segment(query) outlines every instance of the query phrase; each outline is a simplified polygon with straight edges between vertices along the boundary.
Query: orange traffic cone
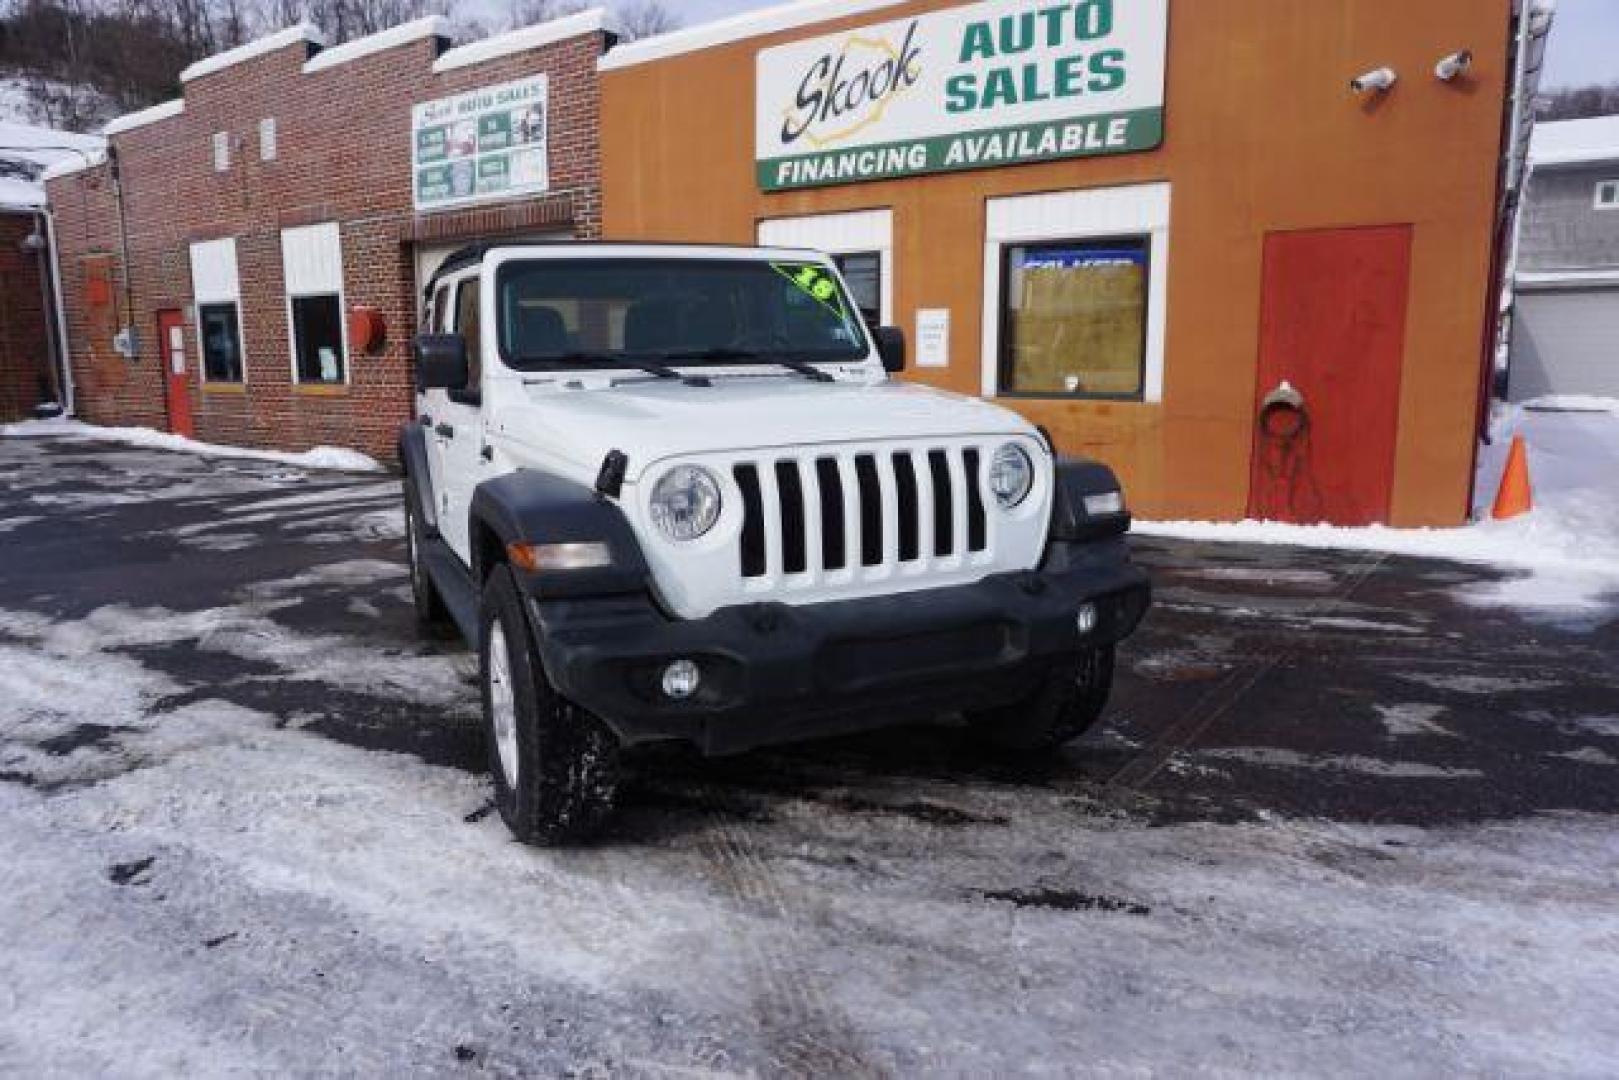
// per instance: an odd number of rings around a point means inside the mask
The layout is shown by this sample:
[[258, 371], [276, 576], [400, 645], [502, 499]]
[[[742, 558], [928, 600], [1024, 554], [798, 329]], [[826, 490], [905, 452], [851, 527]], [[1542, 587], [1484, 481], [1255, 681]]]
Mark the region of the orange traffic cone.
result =
[[1513, 518], [1532, 509], [1531, 489], [1525, 442], [1522, 435], [1516, 435], [1513, 440], [1492, 511], [1492, 518], [1499, 520]]

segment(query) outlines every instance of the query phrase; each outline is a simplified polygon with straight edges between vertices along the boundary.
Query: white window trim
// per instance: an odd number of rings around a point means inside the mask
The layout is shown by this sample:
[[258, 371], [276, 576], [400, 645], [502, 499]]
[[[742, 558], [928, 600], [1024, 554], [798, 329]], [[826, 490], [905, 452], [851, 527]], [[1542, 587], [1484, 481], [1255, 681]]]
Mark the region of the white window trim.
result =
[[[981, 358], [981, 393], [986, 398], [1000, 397], [999, 368], [1002, 325], [1001, 311], [1002, 273], [1005, 247], [1031, 243], [1145, 235], [1150, 237], [1147, 319], [1142, 404], [1162, 401], [1167, 315], [1171, 185], [1163, 182], [988, 199], [986, 209]], [[1091, 400], [1076, 394], [1074, 401]]]
[[[345, 278], [343, 272], [343, 254], [340, 225], [336, 222], [325, 222], [317, 225], [285, 229], [281, 231], [285, 312], [289, 355], [289, 376], [292, 387], [350, 387], [352, 383], [352, 355], [349, 341]], [[293, 302], [296, 298], [332, 295], [335, 290], [338, 299], [340, 332], [342, 352], [342, 381], [301, 380], [298, 368], [298, 348]], [[335, 240], [337, 257], [336, 264], [337, 277], [334, 290], [331, 281], [305, 287], [295, 287], [292, 282], [292, 272], [288, 252], [288, 233], [306, 235], [317, 231], [330, 231]]]
[[[1619, 179], [1600, 180], [1595, 184], [1593, 196], [1593, 208], [1600, 210], [1619, 210]], [[1610, 198], [1604, 201], [1604, 191], [1609, 192]]]
[[[248, 359], [243, 311], [240, 296], [240, 282], [235, 237], [229, 237], [216, 240], [190, 244], [192, 287], [192, 318], [197, 354], [199, 385], [238, 386], [246, 388], [249, 382]], [[200, 312], [201, 306], [214, 306], [228, 304], [235, 308], [242, 378], [238, 381], [211, 379], [208, 374]], [[229, 251], [229, 273], [219, 281], [198, 273], [200, 254], [205, 269], [209, 269], [208, 256], [215, 253], [222, 254]], [[226, 265], [221, 257], [216, 266]]]
[[880, 259], [881, 323], [886, 326], [895, 325], [893, 214], [891, 208], [765, 219], [757, 223], [758, 241], [763, 246], [812, 248], [833, 256], [876, 252]]

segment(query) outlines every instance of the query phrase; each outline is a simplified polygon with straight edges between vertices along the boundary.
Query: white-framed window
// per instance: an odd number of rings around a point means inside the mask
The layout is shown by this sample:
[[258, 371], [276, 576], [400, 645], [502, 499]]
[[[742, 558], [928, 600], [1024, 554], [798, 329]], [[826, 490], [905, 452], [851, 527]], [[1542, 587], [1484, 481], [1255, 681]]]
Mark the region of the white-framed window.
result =
[[809, 248], [829, 253], [847, 283], [853, 298], [869, 325], [892, 325], [894, 321], [893, 292], [893, 215], [890, 209], [870, 210], [762, 220], [758, 225], [759, 244], [766, 246]]
[[193, 296], [195, 302], [199, 366], [204, 382], [224, 384], [241, 384], [245, 382], [245, 352], [242, 339], [240, 293], [235, 238], [224, 238], [190, 245], [190, 256]]
[[281, 238], [293, 382], [305, 385], [342, 385], [348, 382], [347, 345], [340, 229], [336, 221], [282, 230]]
[[1171, 188], [1167, 182], [990, 199], [986, 206], [981, 387], [986, 397], [1042, 397], [1157, 402], [1162, 398]]
[[228, 131], [221, 131], [214, 134], [212, 138], [213, 164], [216, 172], [224, 172], [230, 169], [230, 137]]
[[1595, 186], [1594, 205], [1595, 209], [1619, 209], [1619, 179], [1599, 181]]
[[277, 120], [273, 117], [261, 118], [259, 125], [259, 140], [261, 161], [269, 162], [275, 160], [278, 152], [277, 141]]

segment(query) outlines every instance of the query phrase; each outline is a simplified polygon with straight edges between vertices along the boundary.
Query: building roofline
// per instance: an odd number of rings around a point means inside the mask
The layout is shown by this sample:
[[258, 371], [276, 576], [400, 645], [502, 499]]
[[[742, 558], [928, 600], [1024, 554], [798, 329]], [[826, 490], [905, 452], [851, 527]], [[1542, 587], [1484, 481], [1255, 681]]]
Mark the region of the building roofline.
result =
[[1599, 165], [1619, 162], [1619, 147], [1610, 147], [1545, 153], [1538, 155], [1531, 155], [1531, 162], [1535, 169], [1540, 170], [1589, 165]]
[[183, 98], [176, 98], [144, 109], [117, 117], [107, 123], [102, 130], [104, 137], [128, 131], [180, 115], [184, 112], [185, 103]]
[[678, 30], [614, 48], [599, 61], [598, 68], [604, 72], [725, 45], [755, 37], [898, 6], [904, 0], [797, 0]]
[[40, 174], [41, 183], [75, 174], [102, 165], [106, 159], [105, 150], [96, 150], [84, 155], [77, 155], [46, 167]]
[[303, 72], [307, 74], [332, 68], [378, 52], [430, 38], [448, 39], [450, 35], [448, 19], [435, 15], [410, 21], [365, 37], [354, 39], [343, 44], [323, 49], [304, 63]]
[[536, 48], [570, 38], [599, 32], [615, 34], [619, 32], [616, 18], [603, 7], [595, 7], [575, 14], [520, 28], [448, 49], [437, 58], [431, 68], [436, 74], [478, 64]]
[[199, 60], [182, 70], [179, 79], [183, 84], [238, 64], [302, 42], [320, 47], [325, 43], [324, 35], [313, 23], [303, 22], [234, 48]]
[[1619, 266], [1607, 268], [1554, 270], [1546, 271], [1520, 271], [1516, 276], [1514, 285], [1521, 292], [1605, 286], [1619, 286]]

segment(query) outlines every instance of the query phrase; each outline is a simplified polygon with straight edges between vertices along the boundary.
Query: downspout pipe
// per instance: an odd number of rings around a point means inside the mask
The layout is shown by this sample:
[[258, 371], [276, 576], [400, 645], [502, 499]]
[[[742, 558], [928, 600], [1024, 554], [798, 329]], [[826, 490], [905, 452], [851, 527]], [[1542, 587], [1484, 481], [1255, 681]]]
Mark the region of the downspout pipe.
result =
[[120, 155], [115, 144], [108, 143], [107, 153], [118, 217], [125, 300], [125, 328], [129, 333], [130, 350], [129, 361], [137, 360], [140, 356], [139, 335], [135, 325], [136, 318], [134, 300], [133, 273], [130, 256], [125, 198], [122, 182]]
[[44, 223], [48, 250], [47, 258], [54, 319], [56, 328], [55, 343], [58, 354], [58, 369], [60, 373], [61, 402], [66, 416], [73, 417], [76, 410], [74, 378], [65, 312], [65, 306], [60, 267], [60, 255], [53, 213], [48, 207], [39, 211]]

